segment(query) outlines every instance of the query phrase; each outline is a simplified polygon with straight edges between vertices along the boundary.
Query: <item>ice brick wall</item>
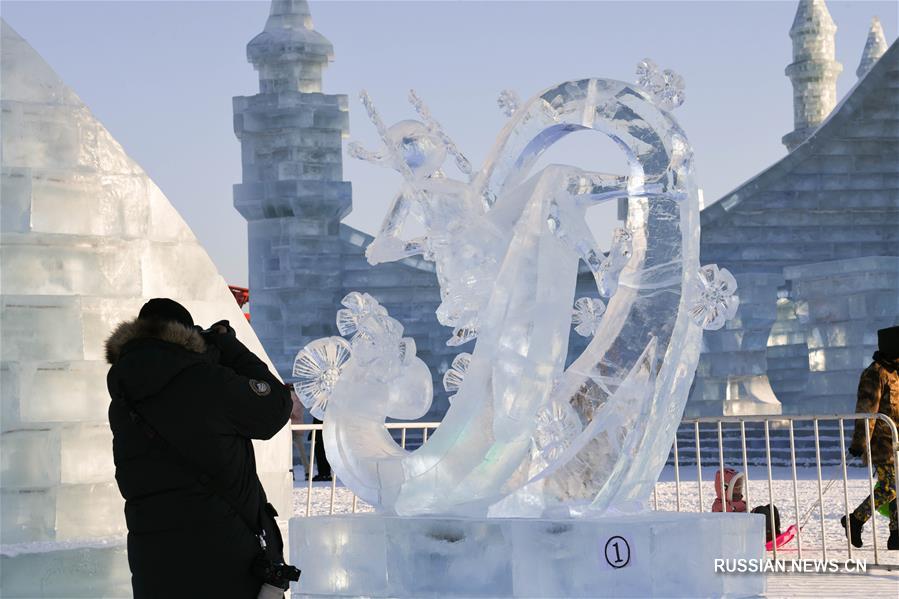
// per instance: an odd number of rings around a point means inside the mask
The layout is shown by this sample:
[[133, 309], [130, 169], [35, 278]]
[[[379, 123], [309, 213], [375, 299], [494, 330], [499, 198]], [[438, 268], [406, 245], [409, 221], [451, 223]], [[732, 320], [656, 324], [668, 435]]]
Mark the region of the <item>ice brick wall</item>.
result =
[[[770, 331], [766, 360], [753, 365], [755, 372], [766, 377], [775, 370], [777, 388], [787, 390], [783, 410], [790, 413], [854, 408], [854, 389], [859, 375], [876, 347], [876, 329], [899, 322], [899, 310], [885, 298], [895, 291], [894, 257], [899, 256], [899, 112], [899, 48], [895, 42], [812, 136], [786, 157], [702, 212], [702, 263], [716, 263], [733, 271], [745, 299], [736, 319], [720, 331], [706, 332], [703, 339], [708, 354], [726, 346], [727, 338], [749, 326]], [[687, 413], [697, 413], [708, 376], [699, 371]], [[763, 297], [788, 303], [775, 319], [772, 305], [758, 301]], [[796, 366], [804, 352], [807, 358], [805, 371]], [[733, 356], [733, 363], [738, 366], [750, 357]], [[850, 340], [840, 341], [836, 331], [846, 331]], [[757, 352], [757, 344], [746, 350]]]
[[[103, 344], [114, 325], [135, 317], [143, 301], [164, 295], [184, 303], [201, 325], [226, 317], [234, 324], [240, 338], [258, 353], [263, 351], [210, 258], [165, 196], [27, 42], [4, 22], [2, 28], [2, 159], [0, 274], [2, 317], [0, 324], [0, 408], [0, 481], [2, 485], [0, 535], [3, 544], [66, 541], [121, 535], [125, 533], [122, 501], [114, 481], [110, 431], [106, 420], [109, 398], [106, 389]], [[258, 446], [257, 462], [269, 496], [282, 513], [290, 513], [289, 434], [286, 428], [272, 440]]]

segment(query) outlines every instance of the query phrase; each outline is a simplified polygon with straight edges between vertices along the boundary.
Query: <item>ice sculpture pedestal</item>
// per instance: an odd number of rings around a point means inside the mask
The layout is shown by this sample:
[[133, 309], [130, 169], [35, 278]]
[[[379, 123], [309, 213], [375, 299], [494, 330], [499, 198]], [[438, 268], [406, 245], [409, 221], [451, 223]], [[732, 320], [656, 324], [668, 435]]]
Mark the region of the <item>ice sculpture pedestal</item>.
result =
[[716, 574], [715, 559], [764, 558], [764, 519], [758, 515], [705, 513], [699, 514], [653, 512], [634, 516], [593, 519], [476, 519], [441, 517], [400, 517], [373, 515], [348, 515], [291, 519], [290, 525], [291, 559], [304, 572], [294, 596], [447, 597], [540, 597], [759, 596], [765, 592], [764, 574]]

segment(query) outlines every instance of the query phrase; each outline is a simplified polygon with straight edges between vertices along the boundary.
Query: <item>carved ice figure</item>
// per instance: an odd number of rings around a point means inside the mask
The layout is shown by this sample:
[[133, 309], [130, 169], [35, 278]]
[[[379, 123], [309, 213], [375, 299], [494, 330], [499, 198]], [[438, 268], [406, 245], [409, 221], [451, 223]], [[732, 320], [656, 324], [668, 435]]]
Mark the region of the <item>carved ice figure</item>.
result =
[[[476, 173], [415, 92], [409, 96], [421, 119], [386, 127], [366, 93], [361, 97], [384, 146], [376, 152], [351, 145], [352, 155], [396, 169], [405, 180], [366, 256], [372, 264], [418, 255], [435, 263], [442, 301], [436, 313], [441, 323], [454, 329], [448, 345], [476, 342], [472, 351], [458, 356], [443, 381], [455, 395], [441, 426], [421, 448], [408, 452], [396, 444], [383, 425], [386, 417], [413, 418], [424, 414], [432, 399], [431, 378], [402, 329], [369, 295], [350, 293], [337, 316], [341, 334], [351, 335], [350, 356], [330, 390], [324, 421], [324, 444], [335, 473], [359, 496], [387, 513], [480, 515], [514, 492], [525, 499], [517, 504], [574, 512], [636, 509], [643, 505], [665, 461], [687, 397], [698, 358], [702, 329], [730, 315], [729, 283], [721, 270], [705, 287], [697, 286], [699, 229], [697, 190], [688, 140], [666, 109], [683, 102], [683, 80], [644, 61], [639, 68], [643, 87], [613, 80], [586, 79], [559, 84], [520, 104], [507, 92], [499, 103], [512, 115], [484, 164]], [[589, 129], [609, 136], [625, 152], [629, 173], [611, 174], [552, 164], [535, 173], [533, 167], [542, 152], [568, 133]], [[627, 198], [627, 223], [617, 230], [609, 253], [600, 251], [584, 219], [588, 207]], [[592, 270], [599, 294], [609, 301], [580, 299], [574, 317], [580, 333], [593, 334], [588, 347], [565, 369], [579, 261]], [[410, 240], [401, 231], [410, 215], [423, 223], [425, 234]], [[451, 155], [465, 181], [447, 177], [443, 163]]]

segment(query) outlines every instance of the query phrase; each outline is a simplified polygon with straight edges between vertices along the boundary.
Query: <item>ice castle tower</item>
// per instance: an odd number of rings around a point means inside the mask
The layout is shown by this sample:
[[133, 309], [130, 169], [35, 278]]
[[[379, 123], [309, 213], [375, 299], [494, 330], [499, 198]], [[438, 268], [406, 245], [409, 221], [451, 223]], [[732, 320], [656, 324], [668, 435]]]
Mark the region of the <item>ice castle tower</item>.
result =
[[259, 94], [234, 98], [234, 129], [242, 148], [243, 181], [234, 187], [234, 206], [248, 222], [250, 309], [256, 331], [282, 375], [289, 374], [295, 354], [308, 341], [331, 333], [335, 302], [340, 293], [343, 243], [339, 236], [340, 220], [351, 211], [351, 183], [342, 181], [342, 137], [348, 127], [347, 96], [322, 94], [322, 72], [334, 54], [330, 42], [314, 29], [306, 0], [273, 0], [264, 30], [249, 42], [246, 55], [259, 74]]
[[[3, 559], [3, 595], [17, 595], [16, 580], [33, 590], [34, 573], [45, 567], [62, 567], [79, 580], [74, 586], [55, 587], [59, 573], [47, 576], [45, 594], [72, 596], [80, 585], [97, 585], [94, 595], [110, 593], [110, 581], [123, 566], [126, 586], [129, 578], [123, 548], [125, 530], [122, 501], [115, 483], [107, 414], [108, 402], [103, 343], [115, 324], [134, 317], [148, 297], [169, 296], [185, 304], [200, 324], [228, 318], [251, 350], [263, 351], [211, 259], [162, 192], [28, 43], [3, 21], [2, 34], [2, 239], [0, 250], [2, 385], [0, 535]], [[257, 464], [268, 494], [280, 513], [290, 513], [289, 434], [287, 428], [270, 441], [257, 446]], [[113, 554], [96, 554], [97, 539], [104, 539]], [[68, 548], [67, 558], [47, 557], [62, 547]], [[95, 559], [76, 549], [91, 546]]]

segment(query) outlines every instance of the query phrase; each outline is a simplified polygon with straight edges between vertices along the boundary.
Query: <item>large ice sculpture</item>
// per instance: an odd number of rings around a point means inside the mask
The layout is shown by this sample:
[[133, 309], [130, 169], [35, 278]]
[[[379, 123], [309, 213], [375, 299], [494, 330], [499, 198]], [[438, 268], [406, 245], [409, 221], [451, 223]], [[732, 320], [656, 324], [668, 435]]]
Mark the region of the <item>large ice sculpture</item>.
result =
[[[241, 337], [254, 351], [265, 354], [209, 256], [162, 192], [40, 56], [4, 22], [2, 26], [2, 244], [2, 333], [2, 402], [0, 529], [4, 597], [35, 593], [39, 581], [46, 596], [117, 596], [130, 593], [130, 577], [124, 557], [124, 524], [122, 500], [115, 484], [110, 431], [106, 422], [108, 402], [103, 342], [115, 325], [136, 315], [144, 300], [156, 296], [170, 296], [186, 304], [199, 324], [228, 317]], [[269, 497], [285, 515], [291, 491], [288, 430], [257, 446], [257, 464]], [[118, 547], [115, 558], [94, 547], [73, 555], [71, 548], [95, 546], [99, 537]], [[113, 573], [113, 564], [119, 564], [124, 572]], [[46, 566], [51, 575], [36, 574]]]
[[[498, 103], [510, 116], [484, 166], [476, 172], [414, 91], [409, 98], [422, 120], [405, 120], [387, 128], [365, 92], [362, 100], [384, 144], [379, 151], [350, 146], [353, 156], [392, 167], [403, 176], [404, 182], [366, 256], [372, 264], [418, 255], [434, 262], [443, 300], [436, 313], [440, 322], [453, 329], [448, 345], [476, 344], [454, 361], [443, 382], [455, 395], [440, 428], [421, 448], [408, 452], [397, 445], [383, 426], [386, 417], [405, 419], [426, 413], [431, 396], [429, 373], [399, 323], [371, 296], [354, 292], [345, 298], [337, 319], [342, 338], [319, 339], [297, 357], [298, 394], [311, 408], [323, 410], [325, 447], [335, 472], [356, 494], [386, 512], [400, 514], [510, 515], [626, 511], [642, 508], [666, 458], [693, 378], [703, 328], [719, 328], [736, 310], [735, 283], [727, 271], [698, 265], [699, 221], [692, 152], [686, 137], [668, 111], [683, 102], [683, 79], [645, 59], [637, 68], [641, 86], [602, 78], [564, 82], [520, 104], [512, 92], [504, 92]], [[554, 164], [533, 172], [538, 156], [566, 134], [589, 129], [609, 136], [628, 158], [629, 173], [610, 174]], [[629, 211], [608, 252], [601, 252], [584, 219], [592, 206], [626, 197]], [[597, 297], [574, 298], [579, 262], [594, 272]], [[591, 343], [568, 368], [564, 368], [572, 323]], [[407, 240], [401, 233], [410, 215], [424, 225], [425, 235]], [[450, 178], [443, 169], [448, 156], [453, 157], [463, 180]], [[335, 356], [330, 365], [307, 369], [315, 354]]]

